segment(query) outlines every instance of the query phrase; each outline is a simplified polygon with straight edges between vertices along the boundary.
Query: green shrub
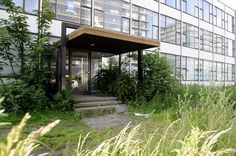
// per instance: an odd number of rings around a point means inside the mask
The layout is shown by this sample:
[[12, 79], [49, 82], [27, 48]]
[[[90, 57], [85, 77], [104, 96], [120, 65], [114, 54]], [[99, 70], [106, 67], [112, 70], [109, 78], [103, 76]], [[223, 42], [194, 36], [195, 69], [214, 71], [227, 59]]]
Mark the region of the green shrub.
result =
[[20, 113], [31, 112], [37, 110], [44, 109], [48, 107], [47, 102], [48, 102], [48, 98], [45, 95], [45, 93], [43, 89], [37, 88], [34, 86], [30, 86], [28, 85], [24, 82], [20, 80], [18, 80], [9, 84], [3, 85], [0, 88], [0, 95], [4, 97], [4, 99], [1, 105], [6, 112], [11, 112]]
[[58, 92], [54, 95], [53, 100], [51, 107], [54, 110], [69, 111], [73, 111], [74, 109], [74, 105], [75, 101], [70, 91], [65, 90], [61, 92]]
[[130, 100], [135, 98], [136, 94], [137, 82], [136, 78], [135, 78], [131, 76], [125, 72], [118, 70], [120, 69], [116, 67], [112, 67], [108, 69], [101, 69], [96, 76], [95, 81], [97, 85], [97, 87], [101, 92], [105, 94], [109, 94], [115, 96], [119, 96], [117, 97], [121, 100]]
[[120, 72], [118, 67], [111, 67], [113, 68], [106, 69], [102, 69], [99, 71], [98, 72], [96, 76], [95, 77], [95, 82], [97, 89], [99, 89], [102, 93], [106, 93], [114, 95], [116, 94], [115, 85], [116, 80], [118, 79], [119, 75]]
[[140, 88], [140, 92], [143, 97], [148, 101], [152, 100], [155, 96], [160, 95], [164, 96], [165, 95], [170, 94], [172, 95], [176, 93], [176, 87], [177, 89], [180, 83], [174, 76], [173, 71], [171, 67], [168, 63], [166, 59], [159, 56], [159, 53], [155, 52], [152, 53], [144, 54], [142, 63], [143, 67], [143, 82]]

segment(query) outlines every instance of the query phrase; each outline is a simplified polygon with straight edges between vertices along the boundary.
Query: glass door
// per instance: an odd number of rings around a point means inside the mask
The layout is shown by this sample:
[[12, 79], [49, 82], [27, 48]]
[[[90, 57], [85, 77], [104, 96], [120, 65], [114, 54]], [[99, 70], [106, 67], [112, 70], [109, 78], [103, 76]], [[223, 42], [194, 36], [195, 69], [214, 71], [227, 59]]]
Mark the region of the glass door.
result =
[[87, 94], [89, 91], [88, 83], [89, 81], [89, 65], [88, 52], [72, 51], [71, 56], [71, 69], [70, 73], [71, 81], [71, 88], [72, 88], [74, 93], [79, 94]]

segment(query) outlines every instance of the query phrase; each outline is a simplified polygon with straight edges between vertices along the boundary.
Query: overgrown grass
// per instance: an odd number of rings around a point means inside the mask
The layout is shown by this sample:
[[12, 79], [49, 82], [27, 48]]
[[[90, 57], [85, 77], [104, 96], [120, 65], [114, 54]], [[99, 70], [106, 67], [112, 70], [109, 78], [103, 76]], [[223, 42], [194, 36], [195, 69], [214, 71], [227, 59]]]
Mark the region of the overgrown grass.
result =
[[[104, 151], [115, 149], [113, 140], [118, 136], [129, 136], [132, 138], [129, 140], [122, 140], [127, 143], [127, 149], [121, 149], [127, 151], [130, 149], [135, 150], [137, 146], [143, 155], [148, 155], [159, 146], [158, 149], [159, 155], [183, 155], [187, 148], [192, 148], [193, 154], [197, 150], [204, 149], [208, 152], [213, 152], [215, 151], [222, 152], [221, 149], [231, 148], [236, 148], [236, 112], [234, 108], [234, 101], [231, 95], [232, 94], [230, 89], [211, 87], [203, 88], [196, 86], [194, 91], [190, 86], [184, 95], [180, 95], [178, 100], [175, 101], [177, 106], [165, 110], [153, 112], [157, 103], [153, 100], [151, 105], [154, 106], [144, 110], [147, 112], [152, 113], [150, 119], [145, 119], [137, 118], [131, 115], [131, 125], [125, 131], [121, 131], [123, 127], [117, 127], [106, 129], [92, 129], [82, 123], [79, 114], [58, 112], [53, 112], [33, 113], [29, 124], [26, 128], [25, 136], [31, 131], [56, 119], [60, 119], [61, 123], [49, 133], [38, 139], [46, 145], [46, 149], [51, 152], [63, 149], [63, 153], [66, 155], [72, 155], [76, 154], [75, 150], [78, 142], [82, 143], [81, 137], [85, 137], [88, 132], [90, 132], [83, 147], [79, 149], [79, 152], [91, 153], [98, 150], [101, 156]], [[6, 118], [0, 119], [0, 122], [11, 121], [13, 125], [19, 123], [21, 117], [11, 114]], [[140, 107], [136, 107], [133, 111], [143, 111], [144, 106]], [[211, 142], [212, 144], [205, 148], [205, 144], [209, 143], [211, 139], [216, 140]], [[137, 127], [135, 132], [131, 130], [140, 124], [141, 128]], [[218, 141], [218, 136], [225, 132], [227, 129], [227, 133], [221, 136]], [[1, 137], [1, 142], [5, 140], [3, 134]], [[135, 135], [131, 137], [129, 132], [133, 132]], [[148, 143], [150, 138], [152, 137], [152, 143]], [[173, 125], [172, 123], [177, 120], [179, 121]], [[229, 152], [233, 149], [230, 149], [225, 152]], [[193, 138], [195, 142], [190, 142]], [[37, 150], [41, 152], [42, 148]], [[180, 139], [184, 142], [179, 142]], [[149, 146], [146, 148], [146, 143]], [[192, 155], [188, 153], [187, 156]], [[133, 151], [134, 153], [139, 151]]]

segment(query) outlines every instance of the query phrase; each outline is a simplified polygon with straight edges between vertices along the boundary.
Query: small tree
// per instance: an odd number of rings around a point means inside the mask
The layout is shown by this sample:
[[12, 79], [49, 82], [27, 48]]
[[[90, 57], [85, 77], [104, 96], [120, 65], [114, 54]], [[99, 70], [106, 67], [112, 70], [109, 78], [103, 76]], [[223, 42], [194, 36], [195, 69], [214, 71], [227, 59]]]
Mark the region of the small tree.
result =
[[143, 81], [140, 87], [140, 91], [142, 95], [147, 101], [152, 100], [154, 96], [159, 95], [165, 96], [167, 94], [172, 94], [175, 92], [176, 86], [180, 84], [179, 83], [177, 79], [175, 77], [172, 69], [165, 58], [160, 57], [159, 53], [154, 51], [153, 53], [148, 53], [143, 56], [142, 66], [143, 70]]
[[1, 59], [0, 66], [0, 70], [2, 70], [4, 65], [10, 65], [11, 67], [12, 73], [14, 77], [16, 74], [14, 70], [14, 65], [18, 62], [20, 62], [21, 69], [21, 73], [24, 73], [26, 56], [25, 52], [28, 46], [29, 42], [29, 33], [28, 35], [29, 30], [28, 29], [27, 18], [25, 15], [21, 14], [23, 10], [21, 7], [17, 7], [12, 1], [8, 0], [0, 0], [0, 2], [6, 6], [6, 10], [9, 15], [8, 19], [0, 19], [0, 34], [1, 38], [0, 47], [0, 61]]

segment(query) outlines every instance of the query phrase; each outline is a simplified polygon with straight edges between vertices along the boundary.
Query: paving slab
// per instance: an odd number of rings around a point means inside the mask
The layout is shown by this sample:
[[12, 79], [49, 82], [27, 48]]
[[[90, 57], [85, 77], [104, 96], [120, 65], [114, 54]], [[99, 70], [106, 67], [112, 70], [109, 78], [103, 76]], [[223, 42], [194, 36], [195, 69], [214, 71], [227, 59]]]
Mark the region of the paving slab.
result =
[[120, 114], [108, 114], [110, 115], [99, 116], [101, 117], [88, 118], [84, 118], [83, 117], [82, 122], [86, 124], [92, 128], [99, 129], [110, 128], [120, 126], [126, 126], [130, 121], [131, 123], [131, 119], [128, 115]]

